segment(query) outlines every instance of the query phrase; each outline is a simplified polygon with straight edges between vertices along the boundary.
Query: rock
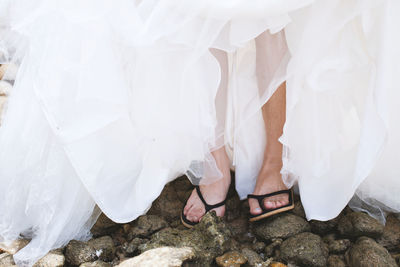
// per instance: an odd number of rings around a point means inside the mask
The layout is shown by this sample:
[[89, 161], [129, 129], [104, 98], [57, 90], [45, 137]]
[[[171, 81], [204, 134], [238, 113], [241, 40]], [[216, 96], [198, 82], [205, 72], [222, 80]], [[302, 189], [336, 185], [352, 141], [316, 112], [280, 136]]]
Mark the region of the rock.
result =
[[165, 267], [176, 267], [181, 266], [184, 261], [192, 259], [195, 256], [192, 248], [188, 247], [177, 248], [165, 247], [162, 247], [149, 250], [136, 257], [126, 260], [116, 266], [119, 267]]
[[82, 264], [83, 263], [95, 261], [97, 259], [96, 250], [85, 242], [78, 241], [76, 240], [71, 240], [66, 247], [65, 254], [66, 260], [73, 265], [77, 265], [78, 266]]
[[281, 249], [281, 258], [287, 262], [302, 266], [319, 267], [325, 267], [327, 263], [328, 251], [325, 244], [319, 236], [312, 233], [305, 232], [307, 233], [301, 233], [286, 240], [282, 242]]
[[65, 258], [63, 254], [61, 249], [57, 249], [59, 250], [55, 250], [51, 251], [37, 262], [38, 263], [35, 263], [33, 267], [60, 267], [64, 266], [65, 262]]
[[87, 242], [78, 241], [74, 240], [70, 241], [66, 248], [65, 256], [67, 261], [73, 265], [78, 265], [89, 262], [92, 262], [98, 259], [105, 261], [112, 261], [114, 257], [115, 249], [114, 244], [112, 238], [108, 236], [102, 237], [90, 240]]
[[11, 242], [8, 242], [0, 243], [0, 252], [5, 252], [9, 254], [14, 255], [15, 254], [29, 243], [29, 240], [19, 239]]
[[161, 217], [157, 215], [145, 215], [138, 217], [138, 219], [133, 222], [129, 231], [128, 236], [128, 240], [131, 240], [136, 237], [147, 237], [149, 236], [155, 232], [160, 230], [166, 227], [168, 227], [168, 224], [166, 220], [165, 220]]
[[153, 202], [151, 207], [147, 214], [150, 215], [158, 215], [162, 217], [168, 221], [173, 221], [180, 218], [180, 215], [184, 205], [184, 202], [180, 201], [176, 192], [176, 191], [171, 183], [168, 183], [164, 188], [162, 192], [158, 198]]
[[264, 252], [267, 257], [271, 257], [274, 256], [276, 250], [279, 248], [283, 241], [282, 239], [274, 239], [269, 245], [265, 247]]
[[0, 267], [4, 267], [13, 266], [15, 265], [15, 263], [11, 254], [7, 253], [3, 253], [1, 254], [0, 255]]
[[252, 249], [258, 253], [260, 253], [264, 252], [266, 246], [264, 242], [256, 242], [252, 244]]
[[279, 216], [275, 216], [264, 221], [254, 226], [255, 228], [254, 233], [260, 238], [264, 240], [270, 240], [274, 239], [279, 238], [285, 239], [295, 235], [302, 232], [310, 231], [310, 227], [306, 220], [298, 216], [294, 215], [290, 213], [286, 213]]
[[375, 242], [373, 239], [366, 237], [360, 237], [352, 247], [347, 251], [345, 255], [346, 259], [348, 265], [354, 267], [371, 267], [369, 266], [378, 267], [398, 267], [395, 261], [384, 247]]
[[327, 266], [330, 267], [347, 267], [346, 263], [345, 262], [342, 258], [341, 256], [335, 255], [331, 255], [328, 257]]
[[316, 234], [321, 235], [331, 232], [335, 230], [339, 221], [341, 217], [340, 214], [339, 216], [331, 220], [327, 221], [322, 221], [312, 220], [310, 221], [311, 231]]
[[242, 217], [240, 217], [232, 221], [226, 223], [237, 240], [241, 242], [245, 242], [249, 241], [250, 242], [253, 238], [252, 234], [249, 233], [249, 225], [248, 218]]
[[169, 246], [174, 247], [192, 247], [195, 255], [196, 262], [202, 266], [209, 266], [216, 257], [226, 252], [226, 251], [235, 249], [234, 243], [231, 232], [221, 218], [216, 215], [215, 211], [212, 211], [203, 216], [202, 220], [193, 229], [184, 229], [182, 230], [174, 228], [166, 228], [152, 235], [150, 241], [145, 244], [139, 246], [139, 250], [143, 252], [153, 248]]
[[138, 251], [139, 246], [147, 242], [147, 240], [145, 239], [138, 238], [134, 238], [132, 241], [123, 245], [122, 248], [123, 251], [125, 256], [131, 257], [135, 255]]
[[351, 241], [347, 239], [343, 239], [339, 240], [334, 240], [328, 243], [329, 252], [334, 254], [338, 254], [343, 253], [351, 246]]
[[246, 258], [248, 262], [247, 265], [251, 266], [252, 267], [268, 267], [271, 262], [272, 261], [266, 262], [264, 262], [260, 255], [254, 251], [248, 248], [242, 248], [241, 251], [242, 255]]
[[388, 216], [386, 220], [386, 224], [383, 231], [383, 235], [377, 240], [378, 243], [383, 246], [390, 251], [395, 250], [399, 250], [400, 246], [400, 220], [396, 218], [396, 217], [392, 214]]
[[92, 228], [91, 231], [91, 232], [95, 238], [96, 237], [107, 235], [114, 230], [120, 226], [120, 225], [114, 222], [110, 219], [103, 213], [101, 213], [101, 214]]
[[186, 201], [189, 197], [193, 189], [193, 186], [189, 179], [185, 176], [182, 176], [178, 178], [171, 182], [171, 185], [175, 191], [180, 202], [185, 203], [186, 203]]
[[306, 218], [306, 215], [302, 204], [301, 201], [295, 201], [295, 205], [294, 208], [291, 212], [296, 215], [303, 218]]
[[12, 85], [8, 82], [0, 80], [0, 95], [3, 96], [8, 96], [10, 91], [11, 91], [12, 87]]
[[353, 212], [346, 215], [341, 218], [338, 224], [338, 230], [342, 235], [351, 237], [355, 237], [366, 236], [374, 238], [380, 237], [383, 233], [384, 227], [380, 222], [366, 214], [361, 212]]
[[247, 260], [240, 252], [236, 251], [230, 251], [221, 256], [220, 256], [215, 259], [218, 266], [229, 267], [239, 267], [243, 264], [247, 262]]
[[225, 217], [226, 221], [232, 221], [240, 217], [241, 213], [240, 209], [236, 208], [240, 206], [240, 199], [238, 195], [236, 194], [233, 195], [233, 196], [227, 199], [226, 204], [226, 208]]
[[112, 261], [114, 257], [115, 251], [114, 243], [112, 238], [109, 236], [105, 236], [99, 238], [93, 239], [89, 241], [88, 240], [88, 245], [94, 248], [96, 252], [97, 258], [104, 261]]
[[109, 263], [108, 263], [98, 260], [99, 261], [84, 263], [79, 266], [80, 267], [109, 267], [113, 266]]

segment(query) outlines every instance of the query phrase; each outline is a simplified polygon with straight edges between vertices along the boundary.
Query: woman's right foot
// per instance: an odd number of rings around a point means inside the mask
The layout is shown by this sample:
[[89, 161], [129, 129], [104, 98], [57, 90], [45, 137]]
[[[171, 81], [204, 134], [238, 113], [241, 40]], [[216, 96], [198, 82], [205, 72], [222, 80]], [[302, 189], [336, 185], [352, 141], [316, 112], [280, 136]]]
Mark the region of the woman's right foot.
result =
[[[223, 176], [222, 178], [211, 184], [205, 185], [200, 185], [199, 187], [205, 201], [210, 205], [216, 204], [221, 202], [225, 200], [228, 192], [231, 181], [229, 160], [223, 147], [222, 148], [212, 153], [216, 161], [217, 165]], [[205, 207], [195, 189], [194, 189], [191, 194], [184, 208], [183, 213], [188, 221], [195, 223], [198, 223], [206, 212]], [[212, 209], [216, 212], [216, 215], [221, 217], [225, 215], [225, 205]]]

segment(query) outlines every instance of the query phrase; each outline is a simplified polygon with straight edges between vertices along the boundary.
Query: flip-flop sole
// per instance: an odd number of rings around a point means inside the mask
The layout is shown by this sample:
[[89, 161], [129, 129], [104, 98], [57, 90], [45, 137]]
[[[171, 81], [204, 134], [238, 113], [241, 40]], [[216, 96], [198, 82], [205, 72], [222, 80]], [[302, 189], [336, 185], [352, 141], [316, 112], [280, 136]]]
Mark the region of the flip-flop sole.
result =
[[181, 221], [181, 222], [185, 227], [190, 229], [194, 227], [195, 226], [187, 223], [186, 223], [184, 219], [182, 213], [180, 217]]
[[249, 221], [252, 222], [258, 221], [271, 216], [288, 211], [294, 209], [294, 204], [290, 206], [277, 209], [270, 212], [265, 213], [255, 217], [250, 218]]

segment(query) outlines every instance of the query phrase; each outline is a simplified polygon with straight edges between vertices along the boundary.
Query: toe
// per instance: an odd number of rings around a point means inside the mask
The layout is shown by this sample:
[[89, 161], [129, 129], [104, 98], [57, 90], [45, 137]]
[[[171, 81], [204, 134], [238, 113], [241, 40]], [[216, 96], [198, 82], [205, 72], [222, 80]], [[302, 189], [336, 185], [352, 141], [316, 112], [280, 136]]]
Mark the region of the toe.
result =
[[201, 207], [197, 207], [194, 205], [189, 209], [188, 214], [192, 219], [189, 219], [194, 222], [198, 222], [203, 215], [204, 215], [204, 211]]
[[275, 201], [267, 200], [265, 202], [264, 200], [264, 205], [266, 209], [274, 209], [276, 208], [276, 204]]
[[183, 212], [186, 217], [188, 213], [188, 212], [193, 205], [188, 203], [187, 205], [186, 203], [186, 207], [185, 205]]
[[250, 213], [254, 215], [260, 214], [262, 211], [262, 210], [259, 205], [258, 201], [255, 199], [249, 199], [249, 201]]
[[276, 207], [278, 208], [284, 206], [284, 201], [280, 200], [279, 200], [277, 201], [276, 202]]

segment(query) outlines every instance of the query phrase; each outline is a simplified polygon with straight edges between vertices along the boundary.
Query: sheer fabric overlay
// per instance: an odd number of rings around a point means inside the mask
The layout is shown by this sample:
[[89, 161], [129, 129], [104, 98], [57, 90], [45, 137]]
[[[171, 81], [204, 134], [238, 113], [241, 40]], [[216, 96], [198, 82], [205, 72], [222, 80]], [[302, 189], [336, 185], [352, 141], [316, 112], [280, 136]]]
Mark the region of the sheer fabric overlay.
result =
[[[253, 39], [264, 31], [279, 32], [291, 21], [288, 12], [306, 5], [311, 1], [288, 1], [284, 7], [276, 1], [255, 1], [249, 6], [246, 1], [216, 1], [126, 0], [57, 0], [13, 0], [1, 2], [0, 45], [2, 62], [14, 62], [19, 64], [19, 69], [0, 130], [0, 178], [3, 185], [0, 189], [0, 235], [3, 242], [22, 237], [33, 238], [29, 245], [14, 256], [16, 263], [22, 266], [30, 266], [49, 250], [64, 245], [71, 239], [88, 239], [90, 227], [98, 215], [96, 205], [115, 222], [129, 222], [146, 211], [168, 181], [186, 172], [194, 184], [214, 182], [221, 175], [210, 152], [225, 145], [232, 151], [233, 162], [243, 177], [240, 188], [242, 197], [247, 193], [256, 177], [264, 134], [259, 109], [274, 90], [272, 85], [258, 90], [255, 77], [255, 48]], [[211, 49], [228, 52], [230, 60], [226, 67], [237, 78], [226, 80], [236, 88], [222, 91], [221, 68]], [[250, 143], [253, 154], [239, 144], [250, 133], [258, 143]], [[275, 64], [279, 65], [282, 57], [280, 52]], [[225, 116], [217, 114], [217, 110], [225, 110]], [[248, 125], [257, 130], [248, 132]], [[273, 38], [283, 38], [282, 32]]]

